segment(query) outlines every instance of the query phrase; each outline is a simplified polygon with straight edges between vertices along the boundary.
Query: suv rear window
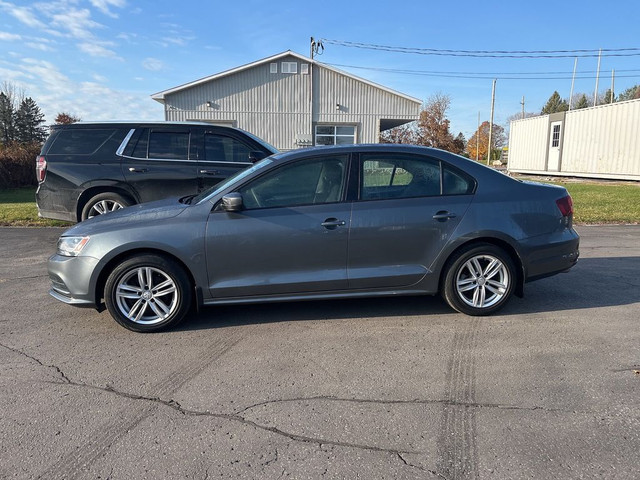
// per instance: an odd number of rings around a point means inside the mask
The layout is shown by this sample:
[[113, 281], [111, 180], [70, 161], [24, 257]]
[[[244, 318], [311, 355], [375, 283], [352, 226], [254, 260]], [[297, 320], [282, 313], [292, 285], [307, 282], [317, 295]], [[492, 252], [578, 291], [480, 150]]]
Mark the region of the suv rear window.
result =
[[75, 155], [92, 154], [97, 150], [118, 131], [115, 129], [79, 129], [75, 128], [63, 130], [57, 135], [53, 143], [49, 149], [48, 154]]

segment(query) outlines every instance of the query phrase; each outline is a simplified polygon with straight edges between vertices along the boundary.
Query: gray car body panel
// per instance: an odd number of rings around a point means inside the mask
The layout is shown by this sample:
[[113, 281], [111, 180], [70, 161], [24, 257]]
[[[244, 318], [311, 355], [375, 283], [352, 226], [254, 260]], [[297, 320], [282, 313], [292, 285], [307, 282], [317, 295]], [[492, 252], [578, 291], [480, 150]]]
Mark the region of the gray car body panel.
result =
[[[473, 241], [486, 241], [505, 246], [520, 266], [523, 282], [564, 271], [577, 261], [579, 237], [554, 203], [568, 193], [560, 187], [520, 182], [474, 162], [439, 150], [399, 145], [363, 145], [344, 147], [325, 147], [278, 154], [244, 172], [239, 180], [231, 180], [189, 205], [173, 199], [135, 206], [82, 222], [62, 235], [89, 235], [91, 239], [81, 255], [97, 259], [93, 268], [80, 261], [74, 269], [69, 267], [77, 258], [52, 256], [49, 263], [50, 276], [75, 276], [88, 287], [57, 299], [70, 303], [97, 306], [101, 301], [100, 286], [114, 263], [135, 252], [152, 251], [172, 256], [188, 270], [200, 295], [200, 303], [211, 304], [409, 294], [435, 294], [440, 290], [441, 272], [455, 250]], [[353, 155], [382, 149], [386, 151], [429, 155], [461, 169], [478, 180], [475, 194], [385, 200], [353, 201], [286, 208], [257, 209], [231, 213], [217, 208], [223, 196], [282, 164], [317, 155], [347, 152]], [[330, 218], [344, 220], [346, 225], [327, 230], [319, 224]], [[431, 218], [440, 211], [453, 212], [455, 217], [444, 221]]]

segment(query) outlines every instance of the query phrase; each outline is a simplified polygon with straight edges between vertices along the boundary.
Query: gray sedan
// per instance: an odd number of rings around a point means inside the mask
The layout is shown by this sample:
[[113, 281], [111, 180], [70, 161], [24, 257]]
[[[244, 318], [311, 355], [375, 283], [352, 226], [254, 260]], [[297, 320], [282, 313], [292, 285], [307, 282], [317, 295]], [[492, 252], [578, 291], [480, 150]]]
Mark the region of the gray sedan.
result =
[[441, 293], [452, 308], [468, 315], [488, 315], [503, 307], [513, 294], [523, 296], [524, 283], [568, 270], [578, 261], [579, 237], [572, 227], [573, 208], [570, 195], [561, 187], [518, 181], [468, 159], [439, 150], [405, 145], [359, 145], [313, 148], [273, 155], [200, 195], [139, 205], [90, 219], [67, 230], [59, 239], [57, 251], [48, 262], [52, 297], [71, 305], [107, 309], [118, 323], [131, 330], [143, 332], [155, 331], [178, 324], [194, 306], [257, 302]]

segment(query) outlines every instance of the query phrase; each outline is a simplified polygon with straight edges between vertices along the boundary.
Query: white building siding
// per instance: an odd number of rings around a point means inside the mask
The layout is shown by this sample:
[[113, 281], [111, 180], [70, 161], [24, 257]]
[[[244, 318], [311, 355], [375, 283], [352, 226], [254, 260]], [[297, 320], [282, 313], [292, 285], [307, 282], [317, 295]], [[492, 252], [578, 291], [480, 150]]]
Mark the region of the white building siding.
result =
[[569, 173], [613, 174], [627, 176], [637, 176], [640, 180], [640, 100], [636, 100], [569, 112], [566, 116], [565, 137], [562, 155], [562, 171]]
[[[560, 175], [618, 179], [640, 180], [640, 99], [566, 112], [563, 121], [559, 171], [550, 173]], [[547, 115], [512, 122], [510, 128], [508, 171], [519, 173], [548, 173], [549, 133], [551, 120], [558, 121], [558, 115], [551, 116]]]
[[524, 119], [512, 122], [510, 126], [509, 145], [509, 163], [508, 168], [511, 170], [521, 170], [544, 171], [546, 167], [547, 149], [547, 134], [549, 123], [548, 116], [538, 116]]

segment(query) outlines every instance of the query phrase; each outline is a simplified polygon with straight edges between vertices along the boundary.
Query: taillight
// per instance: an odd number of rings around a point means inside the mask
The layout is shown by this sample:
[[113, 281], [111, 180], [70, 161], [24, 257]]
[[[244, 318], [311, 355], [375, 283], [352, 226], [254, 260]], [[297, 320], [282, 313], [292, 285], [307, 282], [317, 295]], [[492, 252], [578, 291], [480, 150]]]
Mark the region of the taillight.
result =
[[568, 195], [560, 199], [556, 200], [556, 203], [564, 218], [573, 214], [573, 204], [571, 196]]
[[45, 179], [46, 174], [47, 164], [46, 160], [44, 156], [39, 156], [38, 158], [37, 156], [36, 167], [36, 171], [38, 182], [42, 183]]

